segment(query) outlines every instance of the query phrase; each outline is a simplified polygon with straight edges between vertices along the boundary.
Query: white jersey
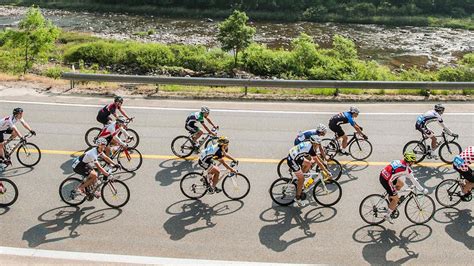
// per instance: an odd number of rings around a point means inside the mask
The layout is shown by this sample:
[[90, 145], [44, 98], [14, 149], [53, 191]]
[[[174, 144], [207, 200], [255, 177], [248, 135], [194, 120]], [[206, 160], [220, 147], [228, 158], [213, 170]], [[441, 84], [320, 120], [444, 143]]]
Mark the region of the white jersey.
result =
[[97, 147], [95, 147], [85, 153], [83, 158], [82, 161], [83, 162], [87, 164], [93, 164], [96, 160], [97, 162], [98, 158], [101, 154], [98, 153]]
[[23, 122], [24, 124], [24, 120], [22, 119], [19, 120], [17, 119], [13, 116], [8, 116], [0, 120], [0, 131], [4, 131], [13, 128], [15, 123], [16, 123], [19, 121]]
[[441, 126], [448, 134], [452, 134], [451, 130], [444, 125], [443, 120], [440, 114], [434, 110], [430, 110], [419, 116], [418, 115], [417, 121], [416, 123], [423, 128], [424, 128], [429, 124], [435, 121], [437, 121]]
[[315, 156], [318, 154], [317, 153], [314, 149], [312, 144], [309, 142], [303, 142], [295, 146], [289, 151], [289, 155], [292, 159], [297, 160], [301, 158], [309, 155], [311, 156]]

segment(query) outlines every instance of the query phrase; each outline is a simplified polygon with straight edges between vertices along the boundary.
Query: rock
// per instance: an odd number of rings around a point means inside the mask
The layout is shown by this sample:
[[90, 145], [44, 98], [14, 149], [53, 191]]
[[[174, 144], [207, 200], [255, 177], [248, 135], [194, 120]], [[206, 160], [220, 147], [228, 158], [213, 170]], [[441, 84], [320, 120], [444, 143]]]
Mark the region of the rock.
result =
[[214, 22], [214, 20], [210, 18], [208, 18], [207, 17], [206, 22]]

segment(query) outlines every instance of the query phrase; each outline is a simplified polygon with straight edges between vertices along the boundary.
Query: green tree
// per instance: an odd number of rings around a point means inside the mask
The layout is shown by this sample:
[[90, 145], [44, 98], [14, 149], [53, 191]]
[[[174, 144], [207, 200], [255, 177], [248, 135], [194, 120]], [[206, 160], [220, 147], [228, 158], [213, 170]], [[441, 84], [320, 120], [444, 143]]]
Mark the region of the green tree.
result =
[[223, 51], [233, 51], [234, 55], [234, 67], [238, 66], [237, 65], [238, 53], [246, 48], [251, 44], [253, 37], [255, 33], [255, 28], [250, 26], [246, 25], [249, 19], [245, 13], [235, 10], [226, 20], [219, 24], [219, 32], [217, 38], [221, 44]]
[[46, 59], [54, 47], [54, 44], [59, 35], [59, 29], [53, 25], [50, 21], [45, 19], [41, 13], [40, 8], [32, 6], [27, 12], [24, 18], [19, 22], [19, 31], [10, 30], [7, 34], [7, 44], [13, 48], [18, 49], [19, 54], [23, 60], [23, 65], [22, 69], [25, 74], [32, 67], [35, 62]]

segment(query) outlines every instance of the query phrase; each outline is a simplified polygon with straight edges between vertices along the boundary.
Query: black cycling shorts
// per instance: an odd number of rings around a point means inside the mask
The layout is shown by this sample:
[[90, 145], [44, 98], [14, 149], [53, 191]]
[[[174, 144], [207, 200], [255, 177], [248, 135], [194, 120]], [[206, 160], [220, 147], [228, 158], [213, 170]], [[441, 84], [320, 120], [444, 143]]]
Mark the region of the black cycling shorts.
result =
[[212, 160], [208, 160], [204, 161], [198, 160], [198, 164], [205, 170], [207, 170], [213, 165]]
[[5, 141], [4, 136], [4, 134], [12, 134], [13, 130], [11, 128], [3, 131], [0, 131], [0, 143], [3, 143]]
[[393, 191], [389, 184], [387, 180], [380, 174], [379, 179], [379, 180], [381, 184], [384, 188], [388, 194], [390, 196], [394, 196], [398, 194], [397, 190], [395, 188]]
[[73, 170], [74, 170], [74, 172], [80, 175], [85, 177], [89, 175], [92, 169], [89, 165], [83, 162], [79, 162]]
[[335, 133], [337, 137], [341, 137], [345, 135], [345, 133], [341, 126], [336, 122], [332, 120], [330, 120], [329, 125], [330, 130], [334, 132]]
[[289, 167], [293, 172], [297, 172], [301, 170], [301, 167], [303, 163], [304, 159], [303, 157], [302, 157], [297, 160], [295, 160], [289, 156], [287, 158], [287, 164]]
[[454, 169], [465, 179], [470, 182], [474, 183], [474, 181], [473, 170], [470, 168], [468, 168], [468, 171], [462, 171], [455, 166], [453, 164]]
[[198, 132], [200, 130], [198, 126], [196, 126], [196, 121], [192, 121], [194, 122], [187, 122], [185, 126], [185, 128], [190, 134], [194, 134]]
[[104, 125], [108, 124], [112, 119], [105, 113], [101, 111], [100, 110], [96, 118], [98, 122]]
[[420, 131], [423, 135], [424, 136], [429, 137], [433, 136], [433, 131], [432, 131], [429, 129], [424, 125], [422, 125], [418, 123], [416, 123], [415, 126], [416, 130]]

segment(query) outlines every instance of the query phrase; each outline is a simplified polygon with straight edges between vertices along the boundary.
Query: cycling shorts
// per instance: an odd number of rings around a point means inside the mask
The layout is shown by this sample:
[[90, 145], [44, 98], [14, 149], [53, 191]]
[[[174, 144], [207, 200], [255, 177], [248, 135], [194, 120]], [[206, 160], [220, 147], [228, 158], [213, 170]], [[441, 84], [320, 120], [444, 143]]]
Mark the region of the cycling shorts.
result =
[[334, 132], [338, 138], [345, 135], [345, 133], [341, 126], [335, 121], [334, 120], [330, 120], [329, 125], [330, 130]]
[[430, 138], [435, 135], [434, 134], [433, 131], [432, 131], [425, 126], [427, 125], [416, 123], [415, 126], [416, 130], [420, 131], [423, 135], [424, 136], [428, 137], [429, 138]]
[[89, 165], [89, 164], [83, 162], [79, 162], [73, 169], [74, 172], [82, 176], [87, 177], [90, 173], [92, 170], [92, 169]]
[[468, 168], [468, 171], [462, 171], [455, 166], [453, 164], [454, 169], [465, 179], [470, 182], [474, 183], [474, 181], [473, 170], [470, 168]]
[[190, 134], [194, 134], [198, 132], [199, 130], [200, 132], [200, 128], [197, 126], [196, 125], [196, 121], [194, 121], [186, 123], [185, 128]]
[[301, 159], [295, 160], [289, 156], [287, 158], [287, 164], [289, 167], [293, 172], [297, 172], [301, 170], [301, 167], [304, 161], [304, 159], [303, 157], [299, 158]]
[[389, 185], [389, 181], [385, 179], [383, 175], [381, 174], [380, 173], [379, 180], [381, 184], [384, 188], [388, 194], [390, 196], [394, 196], [398, 194], [398, 192], [393, 183], [393, 188]]
[[3, 131], [0, 131], [0, 143], [3, 143], [5, 141], [4, 136], [4, 134], [12, 134], [13, 130], [11, 128]]
[[212, 160], [210, 158], [209, 160], [203, 161], [199, 160], [198, 163], [204, 170], [207, 170], [214, 165]]
[[100, 111], [99, 112], [96, 119], [97, 119], [98, 122], [104, 125], [108, 124], [112, 119], [104, 112]]

